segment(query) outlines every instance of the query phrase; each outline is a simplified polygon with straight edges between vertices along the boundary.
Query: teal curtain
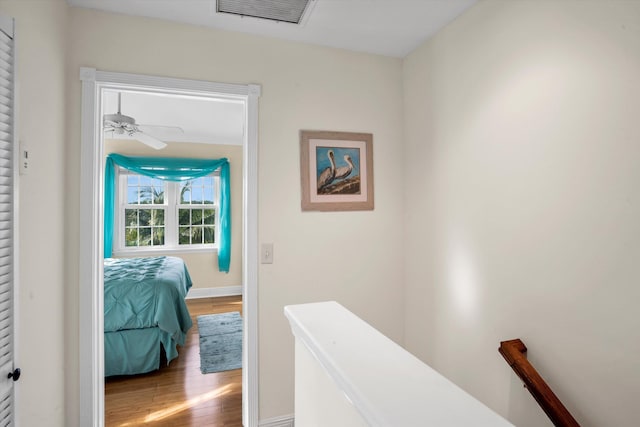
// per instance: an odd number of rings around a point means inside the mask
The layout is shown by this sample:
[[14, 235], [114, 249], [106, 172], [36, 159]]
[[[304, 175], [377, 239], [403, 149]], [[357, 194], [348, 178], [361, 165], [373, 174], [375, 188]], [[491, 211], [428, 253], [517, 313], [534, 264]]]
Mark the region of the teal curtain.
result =
[[230, 263], [231, 236], [229, 163], [226, 158], [216, 159], [171, 158], [151, 157], [130, 157], [117, 154], [109, 154], [106, 159], [105, 172], [104, 230], [104, 258], [112, 257], [113, 235], [116, 179], [115, 165], [122, 167], [142, 175], [158, 179], [177, 182], [189, 180], [209, 175], [220, 168], [220, 196], [219, 217], [220, 237], [218, 252], [218, 261], [219, 271], [228, 272]]

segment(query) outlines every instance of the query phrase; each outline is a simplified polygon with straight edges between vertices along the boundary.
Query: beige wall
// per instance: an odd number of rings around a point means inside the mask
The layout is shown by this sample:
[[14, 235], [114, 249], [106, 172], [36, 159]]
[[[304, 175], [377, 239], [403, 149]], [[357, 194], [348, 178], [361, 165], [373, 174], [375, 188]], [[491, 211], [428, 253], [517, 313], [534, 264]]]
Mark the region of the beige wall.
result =
[[[259, 266], [260, 417], [264, 419], [293, 412], [293, 340], [281, 311], [285, 304], [335, 299], [400, 343], [404, 340], [414, 353], [521, 427], [549, 424], [495, 350], [500, 340], [521, 337], [530, 348], [529, 356], [584, 426], [631, 426], [640, 415], [633, 397], [638, 394], [640, 341], [637, 330], [637, 268], [640, 203], [636, 189], [638, 148], [640, 3], [628, 1], [482, 1], [404, 61], [143, 19], [69, 8], [61, 1], [0, 1], [0, 12], [17, 17], [20, 46], [18, 65], [19, 136], [31, 147], [31, 173], [20, 178], [20, 274], [18, 362], [26, 373], [18, 384], [21, 425], [75, 426], [78, 418], [78, 247], [80, 88], [78, 67], [228, 82], [262, 84], [263, 95], [260, 100], [259, 211], [260, 242], [274, 242], [275, 264]], [[298, 132], [301, 128], [372, 132], [374, 137], [376, 208], [373, 212], [315, 213], [300, 211]], [[46, 223], [38, 212], [47, 206]]]
[[[402, 211], [402, 115], [401, 60], [256, 37], [152, 20], [71, 8], [69, 18], [68, 106], [70, 135], [68, 142], [68, 211], [70, 225], [78, 222], [80, 158], [80, 94], [79, 67], [84, 66], [105, 70], [235, 83], [257, 83], [262, 85], [259, 115], [259, 241], [274, 243], [274, 264], [259, 266], [259, 315], [260, 419], [266, 419], [293, 413], [293, 338], [283, 313], [284, 304], [335, 299], [397, 341], [402, 341], [402, 237], [397, 231]], [[302, 213], [300, 206], [299, 133], [301, 129], [371, 132], [374, 136], [376, 210], [368, 212]], [[68, 373], [69, 381], [67, 396], [76, 397], [77, 367]], [[78, 342], [76, 334], [67, 334], [68, 352], [77, 352]], [[77, 295], [77, 275], [72, 268], [67, 286]], [[67, 237], [72, 242], [79, 241], [78, 231], [75, 225], [68, 228]], [[77, 259], [77, 246], [69, 251], [71, 259]], [[69, 330], [77, 329], [77, 318], [68, 324]], [[74, 415], [78, 409], [75, 401], [70, 403]]]
[[167, 147], [159, 151], [137, 142], [129, 140], [105, 140], [105, 154], [118, 153], [127, 155], [177, 157], [208, 158], [219, 158], [226, 157], [229, 161], [230, 166], [232, 243], [230, 268], [228, 273], [223, 273], [218, 270], [217, 253], [168, 253], [168, 255], [178, 256], [184, 260], [190, 273], [193, 283], [193, 288], [210, 288], [234, 286], [242, 286], [242, 200], [243, 196], [242, 181], [242, 164], [243, 150], [242, 146], [232, 145], [217, 145], [197, 143], [176, 143], [168, 142]]
[[16, 366], [22, 369], [23, 374], [16, 386], [16, 396], [19, 403], [17, 422], [23, 426], [52, 425], [65, 426], [65, 388], [69, 366], [65, 358], [65, 313], [78, 307], [67, 305], [64, 276], [65, 226], [65, 207], [63, 202], [65, 191], [65, 110], [66, 106], [65, 83], [65, 71], [67, 6], [62, 0], [34, 3], [1, 0], [0, 13], [16, 18], [17, 70], [17, 133], [21, 142], [28, 146], [30, 155], [30, 173], [19, 177], [19, 285], [16, 309], [17, 333]]
[[405, 149], [406, 341], [408, 349], [520, 427], [551, 425], [496, 350], [500, 341], [520, 337], [528, 347], [531, 360], [583, 426], [636, 426], [640, 415], [637, 397], [640, 393], [640, 334], [638, 327], [640, 236], [640, 167], [640, 3], [628, 1], [482, 1], [404, 60]]

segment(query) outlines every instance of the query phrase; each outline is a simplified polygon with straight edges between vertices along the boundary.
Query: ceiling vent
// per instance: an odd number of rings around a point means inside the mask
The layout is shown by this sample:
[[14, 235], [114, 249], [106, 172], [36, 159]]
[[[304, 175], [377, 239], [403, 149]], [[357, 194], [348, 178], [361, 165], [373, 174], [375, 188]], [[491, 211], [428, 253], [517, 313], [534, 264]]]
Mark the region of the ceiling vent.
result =
[[225, 13], [237, 15], [290, 23], [296, 24], [300, 24], [309, 6], [314, 0], [217, 0], [216, 12]]

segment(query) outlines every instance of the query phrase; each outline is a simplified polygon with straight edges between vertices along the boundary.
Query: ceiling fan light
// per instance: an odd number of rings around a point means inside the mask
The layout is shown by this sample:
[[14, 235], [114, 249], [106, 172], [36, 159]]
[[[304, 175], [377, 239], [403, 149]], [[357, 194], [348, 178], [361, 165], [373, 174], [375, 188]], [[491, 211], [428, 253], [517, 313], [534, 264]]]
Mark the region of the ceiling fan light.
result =
[[135, 125], [135, 120], [131, 117], [121, 114], [116, 113], [118, 114], [108, 114], [104, 115], [104, 122], [108, 122], [106, 121], [117, 123], [121, 123], [131, 125]]

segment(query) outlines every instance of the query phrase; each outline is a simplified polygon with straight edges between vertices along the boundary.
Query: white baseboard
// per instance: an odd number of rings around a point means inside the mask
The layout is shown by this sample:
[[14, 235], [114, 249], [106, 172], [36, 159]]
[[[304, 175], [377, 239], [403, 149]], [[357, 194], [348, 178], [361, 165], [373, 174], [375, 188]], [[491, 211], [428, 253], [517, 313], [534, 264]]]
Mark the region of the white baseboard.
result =
[[191, 288], [188, 293], [186, 297], [188, 299], [215, 297], [231, 296], [242, 295], [242, 286], [229, 286], [225, 287], [205, 288]]
[[294, 415], [292, 414], [290, 415], [277, 417], [259, 421], [259, 427], [294, 427]]

